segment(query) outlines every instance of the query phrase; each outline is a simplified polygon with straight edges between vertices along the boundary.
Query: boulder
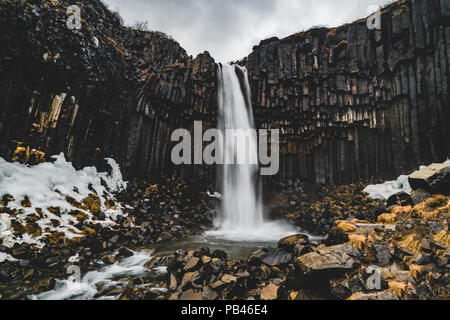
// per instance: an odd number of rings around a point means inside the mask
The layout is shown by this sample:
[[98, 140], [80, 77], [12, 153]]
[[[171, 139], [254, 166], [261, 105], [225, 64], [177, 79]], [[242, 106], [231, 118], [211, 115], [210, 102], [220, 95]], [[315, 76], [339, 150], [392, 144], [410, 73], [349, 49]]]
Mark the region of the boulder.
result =
[[226, 260], [227, 258], [227, 253], [221, 250], [215, 250], [212, 255], [213, 258], [217, 258], [221, 260]]
[[261, 249], [255, 252], [251, 255], [250, 256], [248, 260], [248, 265], [251, 266], [259, 266], [263, 263], [262, 262], [260, 258], [268, 252], [267, 249]]
[[179, 299], [183, 301], [199, 301], [203, 300], [203, 297], [201, 293], [197, 292], [195, 292], [191, 289], [182, 293]]
[[169, 289], [173, 291], [177, 289], [178, 285], [178, 283], [176, 278], [172, 273], [170, 276], [169, 285]]
[[379, 266], [385, 266], [389, 264], [393, 258], [391, 253], [388, 248], [384, 245], [380, 244], [376, 244], [374, 247], [375, 251], [375, 255], [377, 259]]
[[423, 189], [419, 189], [412, 192], [411, 197], [412, 200], [414, 205], [416, 205], [433, 196], [427, 191]]
[[200, 258], [196, 257], [192, 257], [184, 267], [184, 269], [186, 272], [190, 272], [196, 270], [200, 267], [201, 263], [200, 262]]
[[372, 300], [378, 300], [382, 301], [385, 300], [399, 300], [397, 296], [395, 296], [392, 292], [386, 291], [382, 291], [382, 292], [367, 294], [360, 292], [354, 294], [347, 300], [365, 300], [363, 301]]
[[218, 292], [222, 291], [227, 285], [228, 284], [220, 280], [217, 281], [210, 284], [209, 283], [209, 287]]
[[346, 271], [354, 269], [357, 264], [356, 258], [360, 256], [360, 253], [357, 249], [350, 245], [336, 245], [338, 246], [326, 247], [296, 258], [296, 262], [305, 276], [316, 275], [323, 275], [331, 279], [331, 278], [339, 276]]
[[444, 194], [448, 195], [450, 192], [450, 162], [447, 162], [439, 164], [433, 164], [425, 168], [420, 169], [409, 176], [409, 181], [410, 185], [413, 190], [423, 189], [433, 193]]
[[302, 245], [305, 246], [309, 244], [309, 237], [306, 235], [298, 234], [281, 239], [278, 243], [278, 248], [282, 249], [289, 252], [293, 252], [295, 247], [298, 245]]
[[413, 261], [416, 265], [421, 266], [425, 265], [431, 262], [432, 258], [432, 255], [430, 254], [422, 254], [420, 253], [415, 257]]
[[262, 290], [260, 296], [261, 300], [276, 300], [278, 297], [278, 293], [279, 287], [272, 283], [271, 283]]
[[278, 266], [284, 266], [288, 264], [293, 261], [293, 256], [292, 254], [280, 249], [276, 249], [266, 253], [259, 257], [260, 260], [265, 264], [273, 267]]
[[228, 284], [234, 282], [236, 282], [238, 278], [234, 276], [227, 274], [225, 274], [221, 279], [221, 281]]
[[192, 287], [193, 286], [198, 286], [198, 284], [196, 283], [201, 277], [199, 272], [187, 272], [189, 273], [185, 273], [183, 277], [180, 285], [182, 290], [188, 289]]
[[202, 296], [204, 300], [216, 300], [219, 296], [216, 291], [215, 291], [208, 286], [205, 286], [202, 292]]
[[408, 193], [404, 192], [399, 192], [389, 197], [387, 201], [387, 206], [389, 207], [398, 205], [401, 206], [405, 206], [412, 205], [414, 204], [412, 199], [410, 195]]
[[127, 258], [132, 256], [135, 254], [132, 251], [125, 247], [121, 247], [118, 252], [117, 257], [120, 258]]
[[343, 279], [333, 280], [330, 281], [330, 291], [333, 296], [339, 299], [344, 300], [351, 296], [354, 293], [359, 292], [365, 289], [363, 280], [361, 279], [359, 275], [355, 275], [353, 278], [347, 279], [347, 276]]

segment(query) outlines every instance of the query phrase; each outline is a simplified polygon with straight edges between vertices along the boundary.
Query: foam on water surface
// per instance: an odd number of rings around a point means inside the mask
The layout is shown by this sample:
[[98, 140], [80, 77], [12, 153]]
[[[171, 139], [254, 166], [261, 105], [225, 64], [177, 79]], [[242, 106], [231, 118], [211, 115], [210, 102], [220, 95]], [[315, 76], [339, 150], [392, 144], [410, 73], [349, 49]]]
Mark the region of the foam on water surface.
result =
[[[115, 288], [126, 287], [130, 278], [147, 275], [152, 272], [143, 266], [152, 259], [152, 254], [145, 252], [137, 252], [132, 256], [110, 266], [103, 267], [98, 270], [89, 272], [79, 279], [75, 275], [63, 280], [56, 280], [56, 285], [54, 290], [37, 295], [31, 295], [28, 299], [35, 300], [90, 300], [94, 299], [105, 300], [115, 300], [119, 298], [121, 294], [108, 295], [108, 291], [113, 292]], [[165, 268], [157, 268], [153, 273], [165, 273]], [[107, 294], [103, 296], [102, 292]]]

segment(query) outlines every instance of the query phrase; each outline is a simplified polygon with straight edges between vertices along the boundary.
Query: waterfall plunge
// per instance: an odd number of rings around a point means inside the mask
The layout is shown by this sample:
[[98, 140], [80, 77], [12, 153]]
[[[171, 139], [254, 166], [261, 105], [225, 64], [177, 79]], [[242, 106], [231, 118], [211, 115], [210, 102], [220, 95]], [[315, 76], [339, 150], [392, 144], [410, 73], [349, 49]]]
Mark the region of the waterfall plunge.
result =
[[[258, 165], [253, 165], [249, 163], [256, 163], [258, 157], [257, 138], [251, 135], [248, 140], [248, 149], [245, 144], [236, 145], [236, 154], [248, 154], [249, 162], [245, 164], [228, 165], [224, 165], [222, 169], [222, 191], [225, 199], [222, 203], [222, 222], [221, 227], [226, 230], [234, 230], [237, 228], [247, 229], [252, 228], [260, 228], [263, 223], [263, 214], [261, 200], [258, 196], [255, 182], [258, 171]], [[219, 71], [219, 119], [220, 129], [239, 129], [248, 130], [254, 128], [251, 106], [248, 102], [250, 100], [249, 95], [249, 85], [246, 70], [238, 66], [232, 65], [224, 65]], [[246, 96], [242, 93], [241, 85], [236, 72], [235, 68], [242, 72], [246, 76], [244, 77]], [[233, 153], [234, 146], [234, 141], [230, 141], [226, 138], [224, 149], [227, 154]]]
[[[257, 184], [259, 170], [258, 161], [258, 144], [257, 137], [249, 134], [247, 143], [237, 144], [231, 139], [224, 139], [222, 150], [225, 150], [225, 159], [229, 154], [246, 155], [245, 164], [226, 164], [221, 167], [221, 177], [223, 198], [220, 210], [220, 219], [217, 223], [219, 229], [208, 233], [206, 235], [233, 241], [272, 241], [293, 233], [292, 228], [279, 222], [264, 222], [261, 194]], [[225, 129], [244, 130], [238, 133], [238, 139], [244, 141], [245, 130], [254, 129], [254, 123], [251, 102], [250, 87], [246, 69], [239, 66], [226, 64], [218, 66], [218, 80], [219, 128], [223, 133]], [[243, 75], [242, 81], [238, 78], [238, 73]], [[234, 163], [239, 163], [236, 158]]]

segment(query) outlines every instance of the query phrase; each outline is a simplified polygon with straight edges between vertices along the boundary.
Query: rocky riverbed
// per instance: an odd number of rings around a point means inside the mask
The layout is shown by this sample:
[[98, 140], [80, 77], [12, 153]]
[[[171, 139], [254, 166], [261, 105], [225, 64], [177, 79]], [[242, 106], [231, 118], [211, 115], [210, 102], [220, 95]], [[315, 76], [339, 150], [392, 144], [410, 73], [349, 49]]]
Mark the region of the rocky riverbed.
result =
[[[189, 184], [179, 179], [162, 178], [154, 181], [136, 181], [128, 183], [126, 190], [111, 193], [106, 209], [119, 208], [123, 213], [116, 217], [113, 224], [105, 224], [107, 214], [101, 210], [103, 196], [95, 193], [95, 189], [81, 202], [65, 197], [68, 203], [77, 214], [78, 223], [73, 225], [83, 233], [80, 237], [70, 239], [61, 232], [39, 231], [39, 210], [27, 219], [18, 219], [24, 210], [34, 206], [30, 198], [19, 201], [22, 208], [14, 207], [15, 199], [10, 195], [2, 195], [0, 212], [11, 217], [13, 234], [38, 238], [41, 246], [25, 240], [11, 244], [4, 235], [0, 247], [0, 299], [44, 299], [75, 298], [206, 300], [225, 299], [299, 300], [308, 299], [449, 299], [450, 287], [449, 259], [450, 237], [448, 230], [450, 214], [450, 198], [448, 194], [448, 163], [434, 171], [427, 168], [413, 175], [413, 194], [397, 193], [385, 200], [373, 200], [364, 190], [365, 184], [361, 183], [335, 188], [298, 186], [276, 196], [267, 204], [276, 218], [284, 217], [300, 228], [326, 236], [319, 241], [304, 234], [290, 236], [273, 245], [268, 244], [248, 256], [233, 256], [220, 249], [203, 248], [194, 250], [184, 246], [171, 253], [158, 251], [158, 245], [199, 235], [212, 228], [218, 199], [209, 197], [205, 186]], [[72, 281], [78, 281], [86, 287], [79, 292], [72, 288]], [[75, 267], [79, 269], [79, 279], [69, 278]], [[96, 218], [86, 218], [83, 213], [90, 214]]]

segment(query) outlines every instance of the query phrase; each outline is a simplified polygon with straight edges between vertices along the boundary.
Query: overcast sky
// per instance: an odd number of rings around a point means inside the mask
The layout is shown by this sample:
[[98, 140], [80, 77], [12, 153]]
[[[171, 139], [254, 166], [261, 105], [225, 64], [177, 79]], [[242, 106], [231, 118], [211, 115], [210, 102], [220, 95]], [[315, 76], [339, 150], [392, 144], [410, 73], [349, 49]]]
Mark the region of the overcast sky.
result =
[[257, 44], [263, 39], [273, 36], [281, 38], [317, 25], [336, 26], [368, 16], [368, 7], [376, 5], [384, 5], [388, 0], [103, 0], [112, 9], [117, 9], [128, 25], [132, 25], [137, 21], [148, 21], [148, 25], [151, 30], [161, 31], [172, 36], [189, 54], [194, 56], [206, 50], [219, 62], [227, 62], [241, 59], [249, 54], [253, 46]]

